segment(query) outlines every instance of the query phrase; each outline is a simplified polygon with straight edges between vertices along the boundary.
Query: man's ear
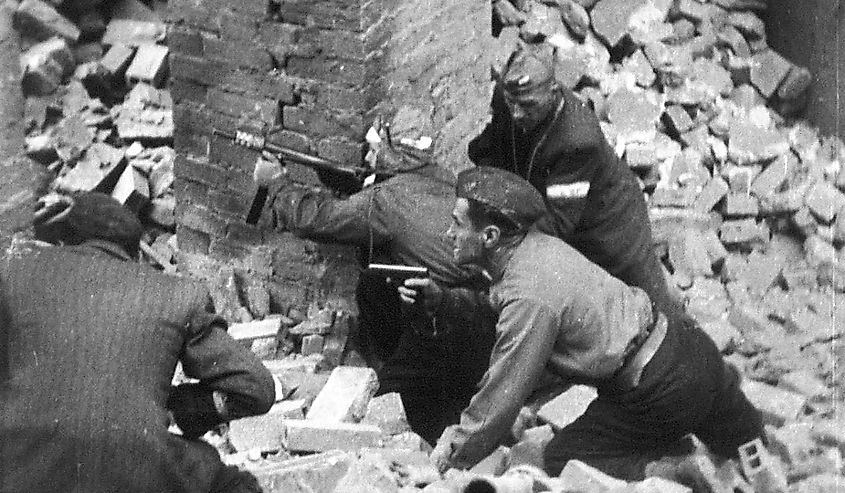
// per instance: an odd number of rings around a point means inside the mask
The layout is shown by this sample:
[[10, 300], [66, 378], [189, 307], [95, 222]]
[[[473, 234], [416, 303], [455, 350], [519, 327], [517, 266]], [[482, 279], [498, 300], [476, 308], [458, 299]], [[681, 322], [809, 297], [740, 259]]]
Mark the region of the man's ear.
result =
[[482, 229], [482, 240], [485, 248], [489, 249], [494, 247], [498, 245], [501, 237], [501, 230], [498, 226], [494, 225], [489, 225]]

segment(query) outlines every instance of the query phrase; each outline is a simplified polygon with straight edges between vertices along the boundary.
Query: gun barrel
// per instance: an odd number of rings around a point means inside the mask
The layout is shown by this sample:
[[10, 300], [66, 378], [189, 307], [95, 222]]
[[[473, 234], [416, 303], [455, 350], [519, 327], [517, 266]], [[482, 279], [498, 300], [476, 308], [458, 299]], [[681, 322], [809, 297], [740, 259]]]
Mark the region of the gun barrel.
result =
[[[266, 150], [277, 155], [282, 159], [287, 160], [308, 166], [317, 169], [325, 170], [360, 178], [371, 173], [371, 170], [361, 167], [350, 166], [327, 159], [315, 156], [271, 143], [264, 142], [262, 138], [256, 138], [261, 142], [259, 146], [253, 142], [246, 144], [242, 144], [246, 147], [254, 148], [260, 150]], [[236, 135], [221, 130], [213, 129], [211, 134], [216, 135], [238, 142], [239, 140]]]

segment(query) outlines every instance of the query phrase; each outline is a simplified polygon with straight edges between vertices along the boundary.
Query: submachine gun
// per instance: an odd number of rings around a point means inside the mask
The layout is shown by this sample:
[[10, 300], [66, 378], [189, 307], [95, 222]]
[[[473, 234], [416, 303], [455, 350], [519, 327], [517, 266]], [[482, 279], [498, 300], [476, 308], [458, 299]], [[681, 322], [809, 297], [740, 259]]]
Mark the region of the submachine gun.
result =
[[[352, 166], [316, 156], [269, 142], [262, 136], [239, 130], [234, 133], [213, 129], [212, 134], [232, 141], [236, 144], [260, 152], [265, 151], [274, 154], [282, 161], [294, 162], [311, 168], [317, 171], [330, 173], [354, 180], [360, 185], [371, 179], [375, 179], [376, 172], [372, 168], [361, 166]], [[250, 207], [247, 217], [246, 222], [250, 224], [256, 224], [266, 201], [268, 193], [268, 187], [260, 186], [257, 191]], [[379, 171], [378, 176], [391, 176], [393, 173]]]

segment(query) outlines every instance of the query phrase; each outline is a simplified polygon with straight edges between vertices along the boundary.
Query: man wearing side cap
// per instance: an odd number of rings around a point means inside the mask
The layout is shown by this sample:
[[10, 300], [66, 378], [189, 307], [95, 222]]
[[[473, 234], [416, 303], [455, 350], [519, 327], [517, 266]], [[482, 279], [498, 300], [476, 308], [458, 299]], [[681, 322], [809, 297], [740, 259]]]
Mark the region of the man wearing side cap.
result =
[[511, 171], [530, 181], [544, 197], [549, 211], [537, 224], [541, 231], [564, 240], [592, 261], [629, 285], [642, 288], [661, 309], [681, 313], [681, 303], [670, 296], [659, 260], [653, 250], [653, 238], [643, 194], [634, 174], [616, 155], [604, 136], [594, 112], [571, 91], [560, 86], [554, 78], [554, 50], [549, 44], [523, 44], [511, 55], [497, 81], [492, 102], [492, 119], [483, 132], [469, 143], [469, 158], [477, 165], [491, 166]]
[[695, 433], [716, 455], [735, 456], [737, 446], [762, 435], [760, 416], [739, 389], [738, 373], [725, 364], [714, 342], [697, 326], [682, 324], [657, 310], [642, 289], [625, 285], [559, 239], [540, 232], [531, 226], [546, 213], [543, 197], [528, 182], [505, 170], [477, 166], [458, 175], [456, 201], [448, 236], [453, 240], [456, 263], [477, 265], [491, 276], [490, 301], [498, 315], [497, 337], [482, 385], [458, 423], [446, 429], [430, 458], [442, 470], [448, 467], [469, 468], [492, 452], [509, 431], [524, 402], [548, 373], [569, 382], [596, 386], [599, 395], [580, 418], [558, 432], [545, 449], [545, 468], [555, 476], [569, 459], [578, 459], [615, 476], [631, 480], [642, 479], [644, 463], [657, 458], [686, 434]]
[[368, 364], [376, 369], [379, 380], [379, 394], [396, 392], [400, 393], [412, 430], [433, 444], [447, 425], [455, 421], [474, 393], [486, 367], [492, 341], [494, 321], [484, 301], [482, 279], [470, 270], [458, 266], [453, 262], [451, 244], [444, 236], [454, 199], [454, 174], [430, 161], [426, 153], [408, 146], [388, 143], [379, 150], [375, 168], [380, 173], [395, 175], [344, 198], [337, 197], [328, 190], [308, 187], [283, 179], [266, 179], [257, 174], [256, 179], [274, 187], [262, 217], [262, 226], [281, 231], [290, 231], [299, 237], [321, 242], [355, 246], [361, 249], [365, 263], [398, 264], [428, 268], [429, 279], [408, 279], [401, 285], [363, 270], [356, 288], [359, 337]]
[[[164, 274], [136, 261], [142, 228], [137, 218], [107, 194], [88, 193], [46, 201], [34, 220], [36, 238], [59, 244], [22, 243], [0, 261], [0, 305], [5, 323], [0, 327], [7, 351], [6, 372], [0, 371], [0, 490], [4, 492], [260, 492], [255, 478], [223, 464], [213, 446], [195, 439], [224, 421], [266, 412], [275, 400], [273, 376], [251, 352], [226, 335], [226, 322], [209, 311], [210, 297], [205, 287], [187, 279]], [[174, 370], [180, 360], [185, 374], [198, 381], [171, 387]], [[183, 437], [168, 432], [170, 417], [181, 427]]]

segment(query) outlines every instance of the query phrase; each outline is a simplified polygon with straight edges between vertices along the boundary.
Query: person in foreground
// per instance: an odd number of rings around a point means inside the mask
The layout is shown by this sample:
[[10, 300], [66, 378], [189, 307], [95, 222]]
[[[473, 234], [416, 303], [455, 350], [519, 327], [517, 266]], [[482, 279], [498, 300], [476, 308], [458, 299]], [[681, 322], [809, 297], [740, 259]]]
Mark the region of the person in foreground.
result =
[[[4, 324], [0, 329], [7, 345], [5, 374], [0, 374], [0, 490], [4, 492], [237, 492], [260, 491], [254, 477], [223, 465], [214, 447], [196, 438], [224, 421], [266, 412], [275, 401], [273, 376], [251, 352], [226, 335], [226, 322], [209, 311], [210, 299], [206, 288], [189, 280], [168, 275], [136, 262], [142, 227], [134, 215], [105, 194], [90, 193], [55, 201], [36, 216], [36, 236], [62, 245], [25, 244], [11, 251], [0, 263], [0, 282]], [[198, 382], [170, 386], [179, 360], [186, 375]], [[171, 417], [183, 432], [183, 437], [168, 432]]]
[[762, 435], [761, 416], [740, 391], [738, 373], [724, 362], [714, 342], [697, 326], [676, 322], [657, 310], [642, 289], [625, 285], [559, 239], [543, 234], [530, 226], [546, 212], [542, 196], [527, 181], [505, 170], [477, 166], [458, 175], [452, 223], [447, 234], [453, 242], [456, 263], [481, 267], [491, 276], [490, 301], [498, 315], [495, 345], [481, 387], [462, 414], [459, 423], [444, 430], [430, 458], [439, 469], [471, 467], [494, 450], [510, 430], [524, 402], [548, 372], [569, 382], [596, 386], [599, 395], [580, 418], [558, 432], [544, 451], [546, 472], [556, 476], [568, 460], [577, 459], [617, 477], [633, 480], [642, 479], [644, 458], [660, 455], [688, 433], [694, 433], [715, 455], [734, 456], [738, 446]]

